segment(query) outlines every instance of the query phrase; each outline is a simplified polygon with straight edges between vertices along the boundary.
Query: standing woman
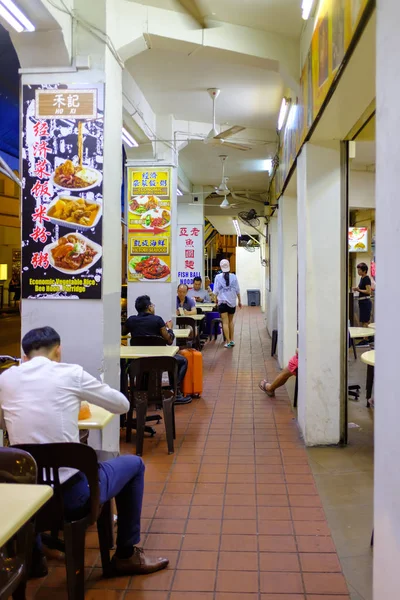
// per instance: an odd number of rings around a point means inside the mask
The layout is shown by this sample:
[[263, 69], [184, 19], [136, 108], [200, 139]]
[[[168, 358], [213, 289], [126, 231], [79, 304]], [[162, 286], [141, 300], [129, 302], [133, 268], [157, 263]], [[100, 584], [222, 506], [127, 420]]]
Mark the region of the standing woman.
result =
[[[366, 263], [359, 263], [357, 266], [357, 271], [360, 278], [359, 286], [353, 288], [353, 291], [359, 292], [359, 319], [361, 327], [368, 327], [371, 319], [372, 306], [371, 297], [372, 283], [370, 278], [368, 275], [368, 267]], [[359, 347], [368, 347], [370, 344], [368, 337], [361, 340], [357, 345]]]
[[235, 274], [230, 273], [230, 264], [228, 260], [224, 259], [220, 262], [221, 273], [216, 276], [214, 283], [214, 293], [217, 297], [218, 303], [218, 309], [222, 319], [225, 342], [225, 348], [233, 347], [235, 345], [234, 338], [234, 325], [233, 320], [236, 309], [236, 299], [238, 299], [238, 307], [242, 307], [240, 295], [240, 290], [237, 278]]

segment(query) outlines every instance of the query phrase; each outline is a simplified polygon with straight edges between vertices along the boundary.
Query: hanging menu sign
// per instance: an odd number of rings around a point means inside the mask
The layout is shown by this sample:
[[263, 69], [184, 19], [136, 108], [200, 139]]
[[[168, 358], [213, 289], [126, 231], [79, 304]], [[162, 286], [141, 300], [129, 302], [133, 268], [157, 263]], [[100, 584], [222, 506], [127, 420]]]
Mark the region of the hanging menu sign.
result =
[[104, 125], [104, 85], [72, 85], [23, 85], [23, 111], [22, 134], [23, 143], [22, 166], [23, 187], [22, 195], [22, 298], [91, 299], [100, 299], [102, 292], [103, 135]]
[[194, 277], [202, 277], [204, 259], [203, 232], [203, 226], [199, 225], [178, 225], [178, 232], [177, 255], [177, 280], [179, 284], [185, 284], [191, 286], [193, 282]]
[[143, 168], [129, 167], [128, 175], [128, 281], [133, 282], [148, 281], [171, 282], [171, 169], [156, 167]]

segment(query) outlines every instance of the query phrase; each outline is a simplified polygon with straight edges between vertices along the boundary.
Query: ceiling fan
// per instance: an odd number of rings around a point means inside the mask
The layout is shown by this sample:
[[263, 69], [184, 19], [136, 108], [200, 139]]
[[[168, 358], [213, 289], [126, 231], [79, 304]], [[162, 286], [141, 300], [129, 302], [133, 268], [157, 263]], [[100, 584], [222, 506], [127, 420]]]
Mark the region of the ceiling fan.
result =
[[178, 4], [185, 9], [185, 12], [189, 14], [197, 23], [202, 29], [208, 28], [208, 25], [202, 11], [200, 3], [198, 0], [177, 0]]
[[246, 151], [250, 150], [251, 146], [240, 142], [230, 141], [226, 141], [226, 139], [244, 130], [246, 127], [235, 125], [226, 130], [219, 133], [216, 128], [216, 100], [220, 94], [221, 90], [217, 88], [209, 88], [207, 91], [211, 98], [213, 103], [213, 124], [212, 128], [208, 134], [203, 140], [205, 144], [219, 145], [223, 144], [228, 147], [234, 148], [239, 150]]

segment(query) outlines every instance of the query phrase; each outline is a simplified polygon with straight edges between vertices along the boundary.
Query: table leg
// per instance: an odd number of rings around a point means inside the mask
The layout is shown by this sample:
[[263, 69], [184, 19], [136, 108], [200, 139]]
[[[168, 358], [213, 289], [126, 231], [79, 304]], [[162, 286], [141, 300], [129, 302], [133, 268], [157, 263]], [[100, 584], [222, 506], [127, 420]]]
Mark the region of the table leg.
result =
[[368, 364], [367, 369], [366, 391], [367, 408], [371, 407], [370, 406], [370, 402], [372, 395], [372, 391], [374, 380], [374, 366]]

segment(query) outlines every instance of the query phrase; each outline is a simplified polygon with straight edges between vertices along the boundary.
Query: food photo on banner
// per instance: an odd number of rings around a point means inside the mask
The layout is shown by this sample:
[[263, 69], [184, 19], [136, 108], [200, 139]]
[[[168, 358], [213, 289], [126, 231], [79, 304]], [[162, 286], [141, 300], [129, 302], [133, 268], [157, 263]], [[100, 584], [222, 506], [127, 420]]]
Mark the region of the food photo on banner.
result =
[[148, 281], [171, 282], [171, 169], [166, 167], [148, 167], [144, 168], [128, 167], [128, 202], [127, 210], [128, 232], [128, 282], [135, 282]]
[[191, 286], [194, 278], [202, 276], [204, 258], [203, 255], [204, 251], [203, 240], [203, 226], [199, 225], [178, 225], [178, 232], [177, 255], [177, 280], [179, 284], [185, 284]]
[[100, 299], [102, 294], [103, 139], [104, 125], [104, 85], [69, 84], [50, 85], [23, 85], [22, 158], [22, 298], [79, 299]]

